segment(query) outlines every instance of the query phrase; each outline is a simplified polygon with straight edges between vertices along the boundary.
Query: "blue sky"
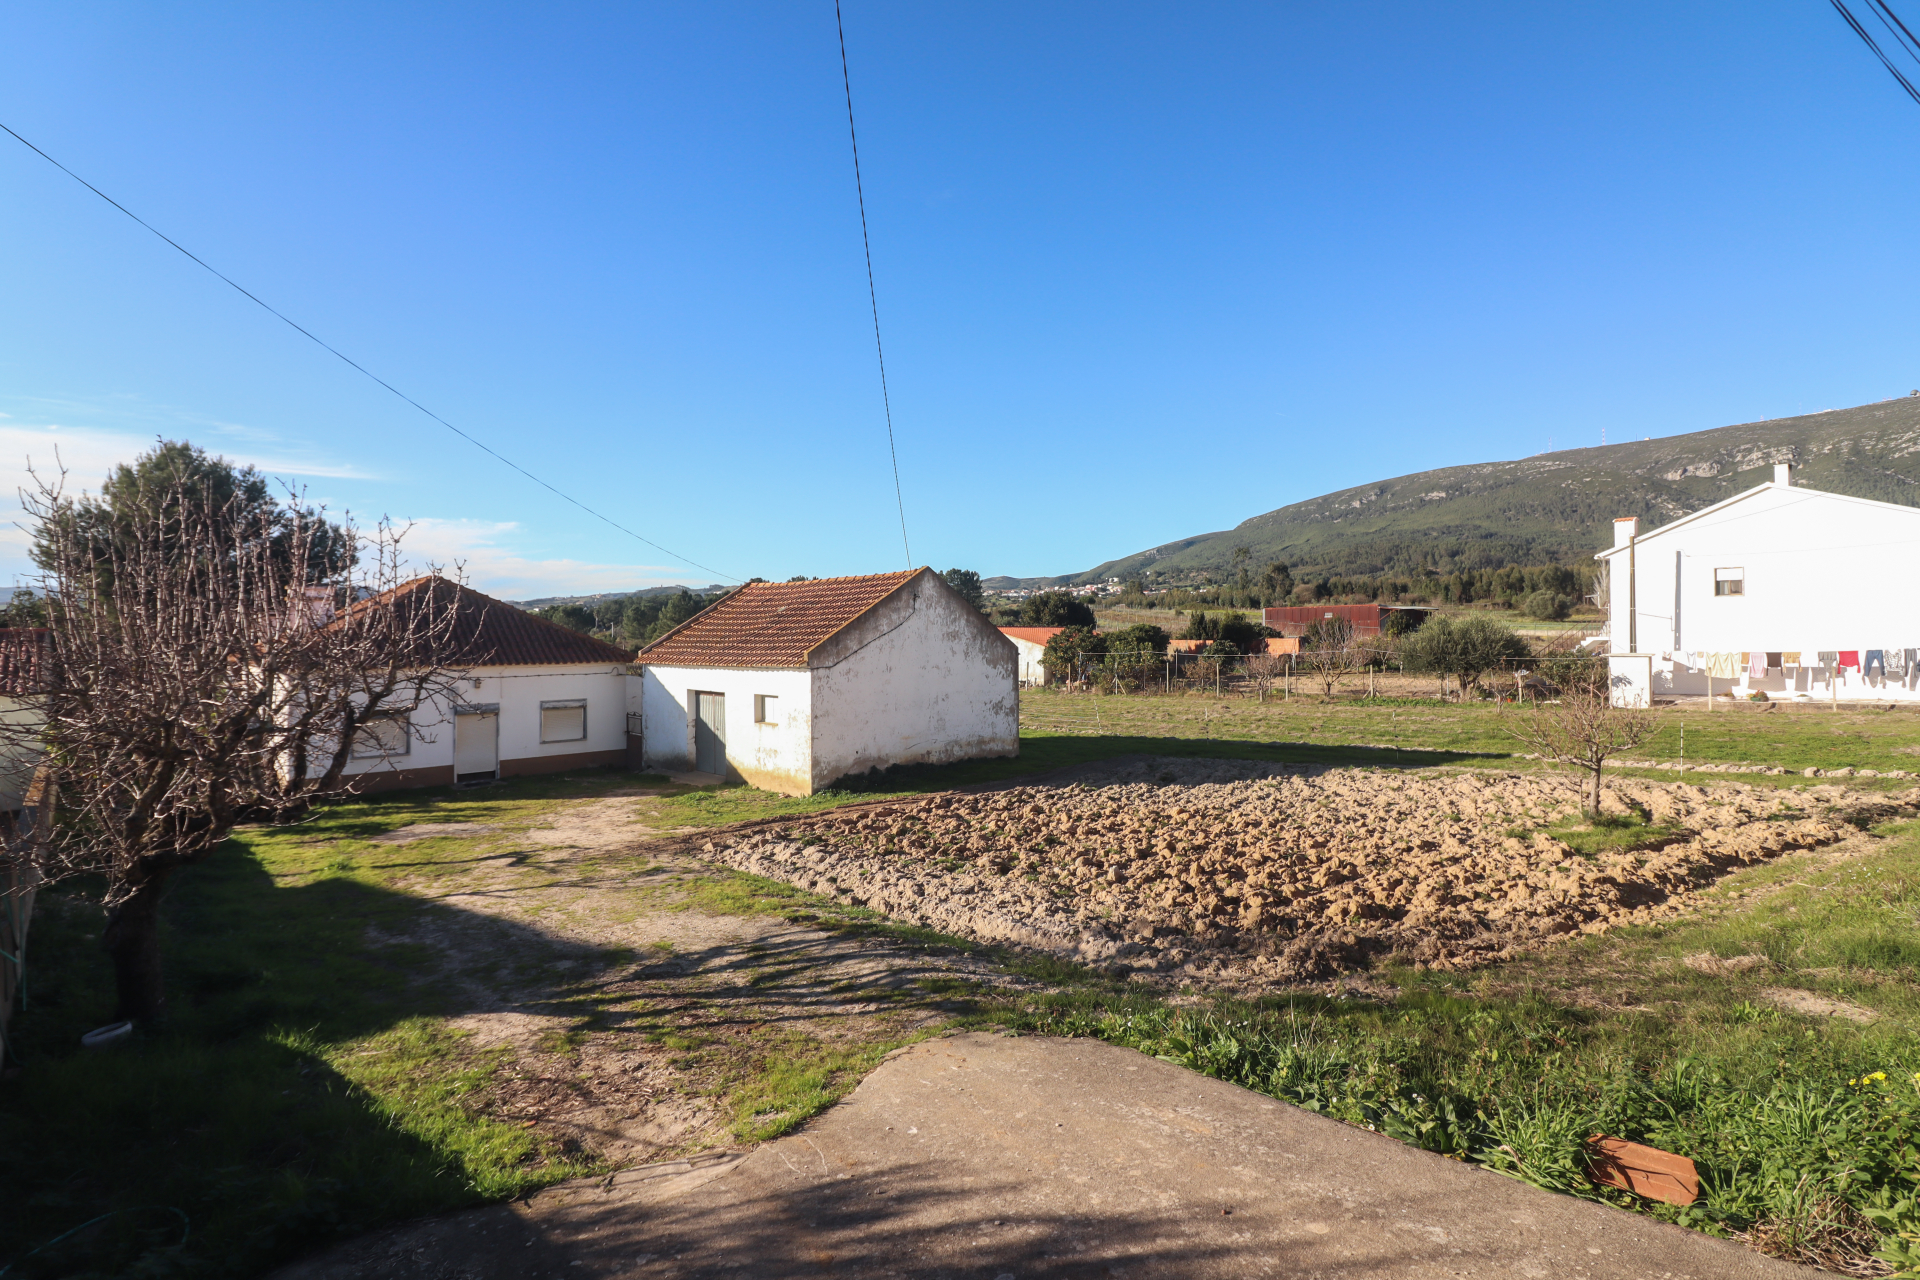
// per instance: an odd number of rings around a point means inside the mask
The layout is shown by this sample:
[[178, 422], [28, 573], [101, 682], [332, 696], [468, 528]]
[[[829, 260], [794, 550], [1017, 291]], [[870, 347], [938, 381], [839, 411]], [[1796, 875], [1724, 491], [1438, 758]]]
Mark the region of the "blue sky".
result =
[[[847, 35], [912, 560], [1022, 576], [1066, 572], [1344, 486], [1418, 470], [1860, 403], [1920, 387], [1911, 228], [1920, 200], [1920, 113], [1826, 4], [908, 5], [846, 0]], [[288, 476], [337, 509], [410, 520], [421, 561], [463, 561], [477, 586], [511, 597], [689, 581], [886, 571], [904, 562], [882, 416], [831, 0], [772, 4], [571, 6], [11, 4], [0, 17], [0, 119], [291, 316], [498, 451], [711, 573], [618, 533], [499, 465], [267, 316], [10, 139], [0, 138], [0, 472], [11, 488], [59, 449], [78, 488], [156, 436], [186, 439]], [[0, 576], [27, 573], [22, 534], [0, 531]]]

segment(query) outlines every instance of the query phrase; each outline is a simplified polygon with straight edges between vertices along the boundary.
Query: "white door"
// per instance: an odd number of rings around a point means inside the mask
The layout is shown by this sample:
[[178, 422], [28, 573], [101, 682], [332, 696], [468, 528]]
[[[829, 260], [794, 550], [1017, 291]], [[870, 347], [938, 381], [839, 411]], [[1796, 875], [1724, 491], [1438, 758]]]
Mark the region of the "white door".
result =
[[498, 761], [497, 744], [497, 708], [476, 709], [455, 711], [455, 770], [457, 780], [463, 781], [493, 777], [497, 772]]

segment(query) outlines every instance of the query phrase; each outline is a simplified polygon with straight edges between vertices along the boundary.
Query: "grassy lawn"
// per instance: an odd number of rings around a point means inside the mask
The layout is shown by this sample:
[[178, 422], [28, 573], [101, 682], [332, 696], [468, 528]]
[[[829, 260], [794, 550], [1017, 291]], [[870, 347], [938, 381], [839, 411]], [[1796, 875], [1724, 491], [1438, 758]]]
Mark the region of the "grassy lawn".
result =
[[[760, 992], [790, 993], [809, 966], [790, 946], [720, 978], [676, 979], [674, 947], [582, 944], [564, 925], [465, 911], [442, 900], [473, 889], [478, 865], [485, 893], [536, 892], [534, 907], [560, 917], [583, 890], [606, 916], [695, 911], [796, 920], [846, 936], [900, 933], [875, 916], [724, 870], [662, 872], [626, 856], [579, 857], [545, 868], [526, 836], [563, 807], [661, 780], [606, 773], [517, 781], [491, 789], [417, 791], [333, 806], [292, 828], [244, 830], [213, 859], [179, 878], [165, 911], [171, 1025], [112, 1052], [80, 1051], [77, 1039], [112, 1011], [111, 977], [98, 943], [102, 917], [83, 885], [42, 895], [33, 928], [27, 1007], [14, 1020], [13, 1071], [0, 1088], [1, 1265], [11, 1277], [249, 1276], [339, 1238], [394, 1221], [523, 1195], [560, 1180], [607, 1171], [608, 1161], [545, 1125], [508, 1117], [514, 1092], [556, 1081], [575, 1093], [608, 1073], [606, 1059], [581, 1056], [609, 1039], [647, 1048], [677, 1089], [719, 1117], [720, 1140], [754, 1142], [783, 1132], [843, 1095], [887, 1050], [951, 1022], [941, 992], [869, 993], [883, 1007], [866, 1017], [757, 1017]], [[548, 1028], [534, 1045], [485, 1044], [455, 1021], [489, 1005], [475, 995], [508, 990]], [[648, 825], [713, 813], [705, 796], [673, 793], [638, 802]], [[416, 823], [477, 825], [475, 831], [396, 843], [378, 839]], [[458, 931], [473, 943], [460, 968], [420, 938]]]
[[[96, 909], [79, 892], [44, 895], [35, 923], [27, 1010], [15, 1022], [17, 1072], [0, 1087], [1, 1260], [14, 1276], [249, 1275], [322, 1244], [395, 1220], [516, 1196], [608, 1165], [542, 1128], [500, 1118], [501, 1080], [558, 1070], [615, 1026], [675, 1056], [738, 1142], [774, 1136], [835, 1101], [891, 1046], [954, 1024], [1103, 1037], [1560, 1191], [1596, 1196], [1574, 1164], [1579, 1139], [1601, 1130], [1685, 1152], [1699, 1163], [1711, 1191], [1696, 1212], [1634, 1206], [1713, 1231], [1750, 1233], [1812, 1260], [1827, 1246], [1860, 1254], [1864, 1212], [1892, 1211], [1917, 1178], [1914, 1072], [1920, 1070], [1920, 832], [1890, 829], [1871, 854], [1836, 860], [1809, 853], [1731, 876], [1711, 910], [1681, 923], [1583, 938], [1537, 957], [1467, 974], [1376, 972], [1344, 992], [1253, 1002], [1160, 996], [1052, 961], [988, 952], [733, 872], [662, 874], [607, 911], [675, 910], [801, 922], [837, 937], [874, 936], [985, 960], [1036, 985], [1018, 998], [984, 981], [933, 975], [910, 990], [847, 992], [882, 1009], [858, 1036], [794, 1036], [759, 1018], [741, 993], [789, 991], [805, 974], [775, 951], [755, 960], [727, 993], [636, 994], [631, 977], [671, 969], [672, 952], [593, 944], [502, 920], [477, 973], [530, 990], [557, 1021], [538, 1051], [481, 1043], [453, 1022], [474, 1006], [461, 984], [417, 980], [432, 965], [417, 925], [456, 911], [440, 901], [483, 863], [505, 888], [547, 877], [520, 837], [568, 804], [648, 785], [637, 834], [705, 827], [1010, 778], [1133, 752], [1343, 763], [1514, 765], [1506, 712], [1486, 705], [1090, 697], [1027, 694], [1020, 759], [891, 772], [828, 795], [795, 800], [737, 787], [697, 791], [620, 773], [529, 780], [477, 791], [425, 791], [334, 806], [293, 829], [244, 831], [220, 856], [182, 878], [167, 909], [172, 1025], [121, 1051], [86, 1055], [74, 1046], [112, 1007]], [[1688, 759], [1889, 769], [1920, 761], [1920, 715], [1867, 711], [1754, 714], [1744, 710], [1672, 716], [1648, 757], [1686, 725]], [[377, 837], [422, 822], [479, 825], [479, 834], [394, 844]], [[627, 868], [611, 855], [570, 864], [569, 876]]]
[[[1523, 749], [1509, 727], [1529, 712], [1491, 703], [1443, 703], [1435, 699], [1345, 699], [1329, 703], [1296, 691], [1291, 701], [1202, 696], [1098, 696], [1031, 689], [1022, 693], [1023, 753], [1056, 736], [1184, 744], [1150, 748], [1172, 754], [1197, 754], [1195, 743], [1230, 743], [1238, 755], [1254, 745], [1263, 749], [1258, 758], [1292, 759], [1303, 749], [1315, 758], [1374, 763], [1471, 763], [1475, 757], [1511, 768], [1511, 755]], [[1667, 761], [1683, 756], [1687, 763], [1748, 763], [1802, 769], [1809, 767], [1920, 771], [1920, 712], [1906, 710], [1801, 708], [1777, 703], [1773, 713], [1742, 704], [1712, 710], [1666, 708], [1656, 712], [1661, 728], [1633, 752], [1634, 758]], [[1335, 746], [1353, 749], [1341, 756], [1325, 750]]]

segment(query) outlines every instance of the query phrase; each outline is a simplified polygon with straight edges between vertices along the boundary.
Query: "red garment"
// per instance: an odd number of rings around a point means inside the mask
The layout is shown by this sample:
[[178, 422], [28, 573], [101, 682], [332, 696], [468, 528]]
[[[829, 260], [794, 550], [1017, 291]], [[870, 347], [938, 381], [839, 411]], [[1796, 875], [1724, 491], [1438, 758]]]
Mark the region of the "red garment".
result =
[[1851, 667], [1856, 669], [1860, 668], [1860, 651], [1839, 651], [1838, 665], [1841, 669]]

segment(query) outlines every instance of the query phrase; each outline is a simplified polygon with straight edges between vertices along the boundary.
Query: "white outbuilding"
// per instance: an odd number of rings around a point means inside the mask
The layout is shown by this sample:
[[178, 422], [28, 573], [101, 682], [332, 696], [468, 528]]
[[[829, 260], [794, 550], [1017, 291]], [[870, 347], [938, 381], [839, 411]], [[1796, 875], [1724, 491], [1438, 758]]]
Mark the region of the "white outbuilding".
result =
[[1655, 697], [1766, 693], [1772, 700], [1920, 701], [1920, 598], [1909, 586], [1903, 565], [1920, 547], [1920, 509], [1793, 486], [1788, 465], [1776, 465], [1773, 480], [1644, 534], [1633, 517], [1616, 520], [1614, 545], [1596, 556], [1608, 569], [1610, 666], [1616, 704], [1647, 705]]
[[1019, 680], [1022, 686], [1043, 686], [1049, 683], [1049, 676], [1044, 660], [1046, 644], [1064, 627], [1000, 627], [999, 630], [1013, 642], [1019, 657]]
[[1018, 656], [1012, 642], [931, 569], [789, 583], [750, 583], [640, 651], [642, 766], [654, 772], [706, 772], [786, 794], [812, 794], [845, 777], [899, 764], [943, 762], [1018, 755]]
[[472, 782], [629, 763], [627, 726], [631, 688], [638, 689], [629, 652], [558, 625], [444, 578], [428, 575], [408, 582], [354, 607], [388, 604], [404, 609], [419, 599], [425, 608], [451, 609], [451, 625], [443, 642], [460, 670], [450, 689], [410, 706], [378, 712], [358, 730], [346, 772], [360, 791]]

